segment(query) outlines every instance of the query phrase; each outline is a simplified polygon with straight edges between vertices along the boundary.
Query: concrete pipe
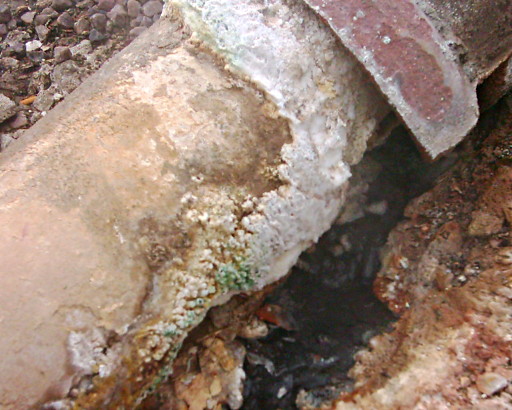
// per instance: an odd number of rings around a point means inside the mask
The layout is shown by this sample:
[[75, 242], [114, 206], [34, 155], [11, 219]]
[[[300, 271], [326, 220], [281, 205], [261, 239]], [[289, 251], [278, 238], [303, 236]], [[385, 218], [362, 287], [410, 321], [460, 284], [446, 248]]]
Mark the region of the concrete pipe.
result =
[[312, 11], [298, 2], [242, 0], [236, 1], [174, 1], [168, 5], [164, 18], [108, 63], [26, 133], [21, 144], [10, 146], [0, 160], [0, 222], [3, 234], [0, 243], [0, 351], [3, 357], [0, 378], [0, 408], [20, 409], [51, 402], [58, 408], [131, 408], [168, 376], [170, 365], [188, 331], [201, 321], [209, 307], [226, 301], [232, 294], [259, 289], [285, 275], [300, 254], [329, 227], [343, 202], [351, 165], [359, 161], [371, 136], [389, 108], [360, 65]]

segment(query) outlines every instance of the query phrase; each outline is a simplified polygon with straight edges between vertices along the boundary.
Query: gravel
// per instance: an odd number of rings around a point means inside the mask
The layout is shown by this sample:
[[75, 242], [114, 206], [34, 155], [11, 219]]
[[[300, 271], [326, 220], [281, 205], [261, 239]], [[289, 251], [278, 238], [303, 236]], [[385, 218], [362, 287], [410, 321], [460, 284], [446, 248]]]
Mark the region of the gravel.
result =
[[[163, 7], [163, 0], [14, 0], [0, 4], [0, 150], [22, 134], [23, 129], [28, 128], [66, 95], [73, 91], [86, 77], [99, 68], [103, 62], [143, 32], [159, 18]], [[21, 104], [22, 101], [33, 101], [28, 104]]]

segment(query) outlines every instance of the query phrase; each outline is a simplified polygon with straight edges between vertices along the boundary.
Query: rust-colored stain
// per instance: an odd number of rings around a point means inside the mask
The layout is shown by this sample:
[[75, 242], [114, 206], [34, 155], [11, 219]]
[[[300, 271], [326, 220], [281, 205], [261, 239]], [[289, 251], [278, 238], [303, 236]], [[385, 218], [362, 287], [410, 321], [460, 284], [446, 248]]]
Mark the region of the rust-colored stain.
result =
[[[443, 39], [424, 14], [412, 0], [305, 0], [305, 2], [327, 22], [346, 46], [365, 66], [412, 131], [433, 157], [461, 139], [473, 125], [478, 115], [476, 107], [475, 89], [458, 64], [453, 61], [453, 56], [446, 53]], [[445, 128], [447, 133], [460, 134], [454, 140], [442, 142], [438, 132]]]

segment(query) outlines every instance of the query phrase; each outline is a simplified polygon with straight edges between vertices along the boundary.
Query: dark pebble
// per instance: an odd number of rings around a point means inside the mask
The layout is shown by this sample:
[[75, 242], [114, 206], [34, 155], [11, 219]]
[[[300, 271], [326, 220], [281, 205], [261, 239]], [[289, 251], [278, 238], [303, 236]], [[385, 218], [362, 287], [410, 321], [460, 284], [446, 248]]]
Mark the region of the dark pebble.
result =
[[64, 28], [69, 29], [73, 28], [75, 22], [73, 18], [69, 13], [65, 12], [63, 12], [57, 19], [57, 24]]
[[73, 4], [71, 0], [53, 0], [52, 3], [52, 8], [57, 11], [64, 11], [71, 7]]
[[163, 8], [162, 3], [156, 0], [152, 0], [148, 2], [142, 7], [142, 8], [144, 15], [148, 17], [153, 17], [153, 16], [161, 13]]
[[102, 33], [105, 33], [106, 29], [107, 18], [105, 14], [97, 13], [92, 16], [91, 17], [91, 21], [92, 27]]
[[105, 40], [107, 37], [99, 31], [96, 29], [92, 29], [89, 35], [89, 40], [92, 42], [97, 42]]
[[0, 6], [0, 23], [8, 23], [11, 19], [11, 12], [9, 6], [5, 4], [1, 5]]
[[100, 10], [109, 11], [114, 7], [116, 3], [115, 0], [99, 0], [98, 3], [98, 7]]
[[0, 36], [3, 36], [7, 34], [8, 33], [7, 26], [4, 24], [0, 24]]

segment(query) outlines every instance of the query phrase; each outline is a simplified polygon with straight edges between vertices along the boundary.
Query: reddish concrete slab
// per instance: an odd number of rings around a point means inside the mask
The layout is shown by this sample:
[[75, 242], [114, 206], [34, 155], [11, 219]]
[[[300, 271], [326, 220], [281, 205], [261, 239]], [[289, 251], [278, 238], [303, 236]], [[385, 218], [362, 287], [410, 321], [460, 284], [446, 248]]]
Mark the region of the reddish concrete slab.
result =
[[331, 27], [337, 34], [343, 43], [363, 64], [421, 144], [431, 157], [435, 157], [458, 143], [476, 123], [478, 116], [478, 107], [475, 88], [447, 48], [444, 40], [421, 9], [410, 0], [305, 0]]

